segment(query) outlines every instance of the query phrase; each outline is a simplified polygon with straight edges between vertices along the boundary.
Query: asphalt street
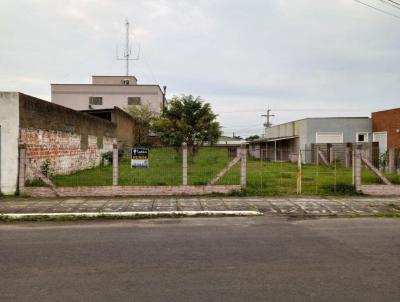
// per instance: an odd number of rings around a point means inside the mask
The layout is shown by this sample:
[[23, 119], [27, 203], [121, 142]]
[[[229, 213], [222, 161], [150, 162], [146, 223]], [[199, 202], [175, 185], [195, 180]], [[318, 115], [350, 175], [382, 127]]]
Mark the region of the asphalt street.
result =
[[223, 301], [400, 301], [400, 219], [380, 218], [351, 218], [295, 220], [269, 216], [246, 218], [195, 218], [128, 221], [39, 222], [0, 223], [0, 301]]

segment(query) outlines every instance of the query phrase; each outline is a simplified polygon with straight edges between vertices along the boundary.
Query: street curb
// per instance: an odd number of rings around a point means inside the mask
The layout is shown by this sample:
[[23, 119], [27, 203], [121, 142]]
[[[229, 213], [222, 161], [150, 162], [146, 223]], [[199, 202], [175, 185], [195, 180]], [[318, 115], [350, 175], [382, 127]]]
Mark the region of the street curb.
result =
[[265, 215], [261, 212], [257, 211], [149, 211], [145, 212], [81, 212], [67, 213], [69, 212], [61, 213], [1, 213], [0, 218], [5, 217], [15, 219], [22, 219], [38, 217], [88, 217], [93, 218], [100, 217], [98, 218], [107, 217], [143, 217], [145, 216], [150, 218], [153, 217], [177, 217], [212, 216], [260, 216]]

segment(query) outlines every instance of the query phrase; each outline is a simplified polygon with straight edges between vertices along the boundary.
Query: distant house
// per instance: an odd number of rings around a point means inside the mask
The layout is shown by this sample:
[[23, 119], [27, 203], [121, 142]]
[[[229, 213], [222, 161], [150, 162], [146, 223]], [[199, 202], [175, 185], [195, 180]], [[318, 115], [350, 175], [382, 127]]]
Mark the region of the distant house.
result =
[[326, 118], [307, 118], [278, 125], [265, 129], [265, 133], [263, 138], [250, 142], [249, 154], [253, 157], [258, 158], [262, 157], [272, 160], [288, 160], [292, 161], [296, 160], [299, 150], [303, 150], [303, 162], [312, 162], [312, 148], [313, 144], [332, 144], [355, 143], [364, 143], [372, 141], [372, 125], [370, 117], [328, 117]]
[[372, 113], [373, 140], [379, 142], [380, 153], [386, 152], [387, 148], [393, 149], [395, 148], [400, 149], [400, 108], [396, 108]]
[[153, 112], [160, 113], [164, 99], [164, 94], [159, 85], [146, 85], [138, 84], [135, 76], [92, 76], [92, 84], [51, 84], [51, 98], [53, 103], [58, 104], [76, 110], [105, 109], [117, 107], [124, 109], [130, 105], [147, 105]]
[[218, 140], [216, 144], [214, 145], [219, 146], [226, 146], [224, 147], [231, 146], [229, 147], [239, 146], [243, 143], [247, 143], [246, 142], [245, 140], [233, 137], [225, 136], [221, 136]]

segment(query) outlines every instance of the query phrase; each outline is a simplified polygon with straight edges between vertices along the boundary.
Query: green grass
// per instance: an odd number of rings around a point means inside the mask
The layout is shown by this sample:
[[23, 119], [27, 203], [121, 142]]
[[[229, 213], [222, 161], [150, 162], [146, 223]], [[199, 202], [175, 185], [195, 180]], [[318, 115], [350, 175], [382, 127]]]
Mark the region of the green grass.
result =
[[[150, 150], [149, 162], [150, 168], [131, 168], [129, 160], [124, 160], [119, 163], [119, 185], [180, 185], [182, 182], [182, 156], [172, 148], [154, 148]], [[205, 185], [221, 170], [226, 166], [231, 159], [230, 159], [225, 148], [201, 148], [195, 157], [190, 156], [188, 160], [189, 166], [188, 171], [189, 185]], [[83, 170], [67, 175], [58, 175], [50, 178], [56, 186], [103, 186], [112, 185], [112, 165]], [[239, 177], [231, 176], [236, 179], [227, 179], [227, 181], [237, 184], [239, 183]], [[34, 181], [27, 184], [33, 186], [38, 186], [42, 185], [40, 181]]]
[[[150, 152], [150, 167], [132, 169], [128, 160], [120, 161], [119, 170], [119, 185], [180, 185], [182, 181], [182, 157], [172, 148], [152, 148]], [[243, 195], [297, 195], [296, 179], [297, 175], [297, 164], [282, 162], [273, 162], [248, 159], [247, 164], [247, 188]], [[307, 164], [302, 166], [302, 195], [349, 195], [356, 194], [352, 185], [352, 169], [339, 166], [337, 168]], [[206, 147], [200, 149], [197, 155], [189, 158], [189, 170], [188, 175], [189, 185], [205, 185], [231, 161], [225, 148]], [[51, 178], [56, 186], [97, 186], [112, 185], [112, 165], [83, 170], [69, 175], [59, 175]], [[240, 164], [237, 165], [216, 183], [220, 185], [238, 185], [240, 178]], [[362, 178], [364, 184], [380, 183], [379, 179], [370, 171], [364, 170]], [[400, 184], [400, 175], [386, 175], [394, 184]], [[42, 184], [33, 182], [29, 185], [37, 186]]]

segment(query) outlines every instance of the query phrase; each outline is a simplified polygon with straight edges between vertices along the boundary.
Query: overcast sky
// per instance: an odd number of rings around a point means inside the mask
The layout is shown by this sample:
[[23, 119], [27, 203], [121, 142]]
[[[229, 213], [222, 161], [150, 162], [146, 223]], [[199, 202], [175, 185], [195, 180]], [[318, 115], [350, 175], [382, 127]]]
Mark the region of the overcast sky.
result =
[[212, 104], [226, 134], [236, 133], [243, 136], [262, 133], [263, 114], [269, 105], [276, 117], [272, 120], [275, 124], [305, 117], [328, 116], [369, 116], [371, 111], [400, 107], [400, 10], [386, 5], [380, 0], [362, 0], [367, 3], [398, 15], [399, 19], [389, 16], [351, 0], [215, 0], [211, 1], [193, 0], [78, 0], [74, 1], [28, 0], [0, 0], [0, 90], [23, 92], [50, 101], [50, 83], [90, 83], [90, 75], [124, 75], [124, 63], [115, 59], [116, 43], [123, 47], [125, 17], [129, 19], [133, 28], [134, 50], [140, 43], [142, 50], [141, 60], [133, 62], [132, 72], [142, 84], [168, 85], [168, 96], [185, 93], [200, 96]]

